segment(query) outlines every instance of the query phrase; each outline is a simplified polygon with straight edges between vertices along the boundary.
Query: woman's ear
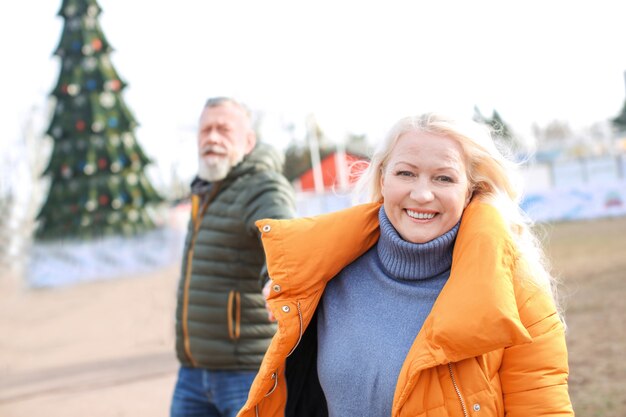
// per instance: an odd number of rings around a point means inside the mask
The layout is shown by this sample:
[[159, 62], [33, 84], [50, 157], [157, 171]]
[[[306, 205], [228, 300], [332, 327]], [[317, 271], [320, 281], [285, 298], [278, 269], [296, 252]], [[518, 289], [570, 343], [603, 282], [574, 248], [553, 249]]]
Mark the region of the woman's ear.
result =
[[467, 195], [464, 207], [465, 209], [471, 200], [473, 196], [473, 189], [469, 189]]

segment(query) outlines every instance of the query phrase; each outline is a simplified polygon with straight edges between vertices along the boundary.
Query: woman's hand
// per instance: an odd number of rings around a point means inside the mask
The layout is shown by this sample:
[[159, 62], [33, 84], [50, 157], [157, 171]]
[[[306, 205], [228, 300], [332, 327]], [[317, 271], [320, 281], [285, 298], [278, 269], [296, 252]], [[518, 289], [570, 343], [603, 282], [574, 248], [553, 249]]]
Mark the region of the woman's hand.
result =
[[275, 322], [276, 320], [275, 316], [273, 314], [270, 309], [268, 302], [267, 304], [267, 299], [270, 294], [270, 290], [273, 282], [270, 278], [267, 282], [263, 288], [262, 291], [265, 301], [265, 307], [267, 311], [268, 315], [268, 318], [270, 322]]

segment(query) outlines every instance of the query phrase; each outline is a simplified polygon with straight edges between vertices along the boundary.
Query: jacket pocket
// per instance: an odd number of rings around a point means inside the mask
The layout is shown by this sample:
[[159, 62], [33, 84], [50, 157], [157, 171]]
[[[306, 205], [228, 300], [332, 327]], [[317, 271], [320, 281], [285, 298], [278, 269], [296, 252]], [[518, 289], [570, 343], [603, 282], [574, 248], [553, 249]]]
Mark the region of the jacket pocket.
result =
[[229, 338], [234, 341], [238, 340], [240, 336], [241, 318], [241, 296], [239, 292], [232, 289], [229, 293], [227, 305], [227, 319]]
[[442, 385], [446, 391], [446, 398], [449, 411], [457, 412], [462, 411], [460, 415], [478, 417], [502, 417], [501, 396], [501, 391], [497, 390], [493, 385], [490, 378], [486, 373], [487, 370], [481, 364], [483, 358], [477, 357], [468, 359], [455, 363], [444, 365], [447, 369], [447, 376], [439, 375], [442, 377]]

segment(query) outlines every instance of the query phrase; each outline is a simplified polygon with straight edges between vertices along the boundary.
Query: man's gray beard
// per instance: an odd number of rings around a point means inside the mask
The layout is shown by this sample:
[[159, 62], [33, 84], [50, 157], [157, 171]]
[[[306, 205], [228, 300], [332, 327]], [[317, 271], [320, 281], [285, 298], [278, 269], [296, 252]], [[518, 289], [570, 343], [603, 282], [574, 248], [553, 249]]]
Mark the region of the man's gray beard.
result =
[[233, 167], [237, 165], [243, 160], [245, 155], [242, 153], [237, 155], [236, 161], [231, 164], [227, 158], [221, 158], [210, 164], [200, 156], [198, 164], [198, 177], [209, 182], [219, 181], [225, 178]]
[[221, 159], [215, 163], [209, 165], [201, 156], [198, 161], [198, 177], [206, 181], [211, 182], [218, 181], [224, 179], [228, 174], [231, 168], [231, 167], [227, 158]]

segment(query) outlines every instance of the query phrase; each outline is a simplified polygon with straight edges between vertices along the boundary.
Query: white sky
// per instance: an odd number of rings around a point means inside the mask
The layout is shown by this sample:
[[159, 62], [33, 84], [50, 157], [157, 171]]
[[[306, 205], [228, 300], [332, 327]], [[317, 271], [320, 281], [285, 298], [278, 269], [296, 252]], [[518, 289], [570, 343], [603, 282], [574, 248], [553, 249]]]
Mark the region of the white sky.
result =
[[[167, 170], [172, 163], [195, 165], [194, 131], [199, 112], [207, 96], [234, 95], [267, 116], [264, 139], [284, 148], [289, 138], [279, 129], [282, 122], [293, 122], [302, 127], [307, 114], [314, 113], [325, 132], [339, 140], [348, 132], [365, 133], [375, 142], [398, 117], [433, 110], [472, 115], [475, 104], [488, 116], [494, 107], [519, 135], [529, 137], [532, 122], [544, 125], [554, 119], [567, 121], [575, 128], [616, 116], [625, 99], [626, 30], [620, 1], [534, 0], [520, 1], [486, 0], [429, 1], [251, 0], [179, 0], [175, 2], [139, 0], [100, 0], [102, 29], [115, 50], [110, 57], [119, 73], [129, 84], [123, 97], [141, 125], [136, 134], [145, 150]], [[57, 81], [60, 61], [52, 54], [60, 38], [63, 20], [56, 15], [62, 0], [18, 0], [0, 5], [0, 72], [3, 85], [0, 95], [1, 143], [10, 143], [19, 138], [30, 114], [38, 130], [47, 127], [45, 107], [48, 94]]]

